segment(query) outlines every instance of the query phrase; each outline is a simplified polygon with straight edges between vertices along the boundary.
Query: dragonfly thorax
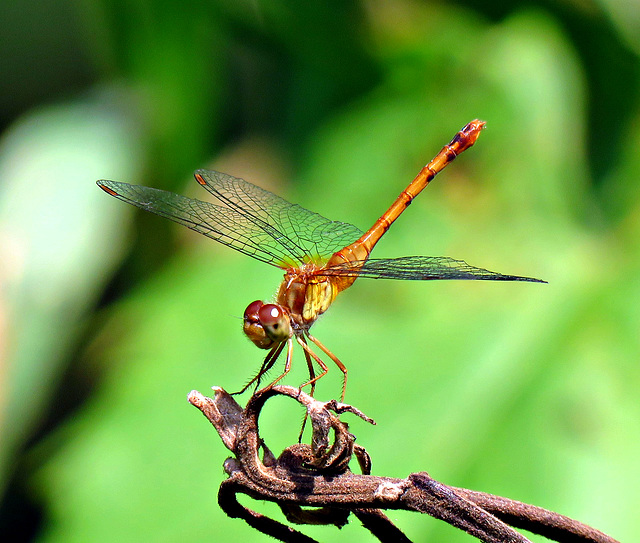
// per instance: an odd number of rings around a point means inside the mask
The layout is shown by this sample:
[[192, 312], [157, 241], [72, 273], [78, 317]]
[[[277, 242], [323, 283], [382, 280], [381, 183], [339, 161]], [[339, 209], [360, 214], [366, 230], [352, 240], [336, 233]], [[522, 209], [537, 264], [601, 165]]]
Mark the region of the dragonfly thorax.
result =
[[278, 292], [277, 299], [278, 304], [288, 309], [294, 325], [304, 328], [309, 328], [318, 317], [327, 310], [339, 292], [330, 277], [318, 275], [314, 273], [317, 269], [315, 266], [309, 265], [298, 269], [287, 272]]

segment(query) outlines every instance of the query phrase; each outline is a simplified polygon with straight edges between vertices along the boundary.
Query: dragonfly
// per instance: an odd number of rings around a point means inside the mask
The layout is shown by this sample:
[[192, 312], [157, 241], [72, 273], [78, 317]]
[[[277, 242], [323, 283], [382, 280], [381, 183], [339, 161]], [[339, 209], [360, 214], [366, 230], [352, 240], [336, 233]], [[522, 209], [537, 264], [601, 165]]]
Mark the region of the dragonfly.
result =
[[[202, 169], [195, 172], [195, 180], [218, 200], [215, 204], [148, 187], [106, 180], [97, 181], [98, 186], [111, 196], [144, 210], [172, 220], [255, 259], [284, 270], [284, 277], [273, 302], [254, 301], [247, 306], [243, 319], [243, 331], [256, 346], [269, 351], [256, 375], [239, 393], [243, 392], [256, 382], [256, 391], [263, 377], [274, 365], [286, 347], [284, 370], [268, 387], [275, 385], [290, 372], [295, 342], [303, 349], [310, 377], [301, 387], [309, 386], [312, 396], [317, 381], [328, 373], [328, 365], [308, 344], [313, 344], [343, 372], [341, 401], [345, 400], [347, 368], [328, 348], [310, 333], [311, 326], [331, 305], [339, 293], [351, 286], [358, 277], [412, 280], [472, 280], [546, 282], [535, 278], [503, 274], [472, 266], [463, 261], [447, 257], [416, 256], [376, 259], [370, 257], [372, 250], [393, 223], [432, 179], [461, 153], [473, 145], [487, 123], [476, 119], [463, 127], [418, 174], [370, 229], [364, 232], [352, 224], [330, 220], [248, 182], [224, 173]], [[320, 369], [316, 375], [314, 361]]]

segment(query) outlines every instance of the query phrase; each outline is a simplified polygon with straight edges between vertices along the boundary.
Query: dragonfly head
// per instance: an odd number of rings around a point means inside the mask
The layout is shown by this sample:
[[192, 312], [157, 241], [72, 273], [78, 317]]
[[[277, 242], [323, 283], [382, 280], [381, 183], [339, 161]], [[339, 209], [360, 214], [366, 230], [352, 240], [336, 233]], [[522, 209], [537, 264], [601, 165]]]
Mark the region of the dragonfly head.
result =
[[281, 306], [274, 304], [266, 304], [259, 300], [250, 303], [245, 311], [243, 328], [244, 332], [253, 343], [260, 348], [267, 349], [290, 338], [293, 333], [290, 324], [289, 316]]

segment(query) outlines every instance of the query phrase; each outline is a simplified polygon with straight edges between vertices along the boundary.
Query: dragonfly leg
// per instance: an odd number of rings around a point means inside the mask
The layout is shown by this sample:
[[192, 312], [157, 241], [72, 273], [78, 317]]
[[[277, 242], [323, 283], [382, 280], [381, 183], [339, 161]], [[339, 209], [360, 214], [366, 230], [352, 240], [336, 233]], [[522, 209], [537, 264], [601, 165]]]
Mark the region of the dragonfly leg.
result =
[[[270, 384], [265, 389], [271, 388], [275, 385], [284, 377], [289, 373], [291, 367], [291, 363], [293, 351], [293, 342], [291, 338], [286, 341], [287, 347], [287, 352], [285, 366], [283, 373], [278, 377]], [[284, 346], [284, 342], [282, 345]]]
[[258, 372], [240, 391], [233, 393], [235, 395], [244, 393], [252, 384], [257, 382], [256, 389], [259, 385], [262, 377], [264, 375], [272, 368], [283, 349], [285, 345], [285, 341], [272, 348], [265, 358]]
[[300, 388], [302, 388], [308, 385], [312, 385], [312, 390], [315, 390], [315, 382], [322, 377], [328, 373], [328, 367], [310, 348], [304, 339], [296, 335], [296, 339], [305, 352], [320, 366], [322, 372], [317, 375], [313, 377], [307, 382], [301, 385]]
[[[315, 372], [310, 354], [307, 350], [304, 350], [305, 357], [308, 367], [309, 374], [310, 378], [311, 387], [310, 396], [313, 397], [315, 390]], [[306, 342], [305, 338], [302, 336], [302, 341]]]
[[[310, 396], [313, 397], [315, 390], [315, 371], [313, 365], [312, 359], [308, 352], [305, 349], [304, 352], [305, 358], [307, 362], [309, 373], [311, 381], [311, 385]], [[308, 413], [306, 411], [304, 417], [298, 439], [298, 443], [302, 443], [303, 434], [305, 429], [306, 423], [308, 417]], [[305, 341], [304, 336], [301, 340]]]
[[345, 365], [328, 349], [315, 337], [307, 334], [308, 338], [328, 356], [330, 357], [332, 361], [336, 364], [343, 374], [343, 382], [341, 398], [341, 402], [344, 402], [345, 392], [346, 392], [347, 376], [348, 371]]

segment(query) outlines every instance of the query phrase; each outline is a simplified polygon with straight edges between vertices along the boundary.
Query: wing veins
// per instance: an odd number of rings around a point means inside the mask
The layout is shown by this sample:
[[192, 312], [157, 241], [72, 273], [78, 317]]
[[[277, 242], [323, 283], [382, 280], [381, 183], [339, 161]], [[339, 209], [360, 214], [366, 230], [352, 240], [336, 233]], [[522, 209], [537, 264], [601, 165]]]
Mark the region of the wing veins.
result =
[[318, 275], [327, 275], [366, 277], [378, 279], [427, 280], [477, 280], [546, 282], [539, 279], [527, 277], [504, 274], [469, 265], [467, 262], [448, 257], [410, 256], [388, 259], [372, 259], [335, 265], [318, 271]]
[[[307, 251], [299, 245], [284, 232], [273, 226], [263, 219], [256, 215], [254, 210], [258, 209], [271, 218], [275, 218], [271, 210], [262, 205], [261, 199], [256, 195], [251, 193], [251, 189], [259, 194], [266, 193], [272, 198], [279, 200], [288, 205], [294, 205], [274, 194], [244, 180], [219, 172], [204, 170], [199, 170], [195, 173], [200, 174], [205, 181], [204, 188], [219, 200], [238, 213], [247, 218], [262, 230], [272, 237], [272, 239], [284, 247], [294, 257], [300, 262], [303, 262]], [[227, 189], [232, 193], [232, 197], [226, 195], [217, 188], [218, 184], [222, 185], [228, 183]], [[243, 194], [253, 205], [251, 206], [242, 205], [236, 201], [244, 202]], [[215, 174], [217, 183], [210, 183], [210, 174]], [[249, 191], [244, 190], [245, 186], [251, 187]], [[242, 195], [239, 194], [238, 190], [242, 190]]]
[[246, 181], [220, 172], [204, 170], [199, 170], [195, 173], [205, 181], [204, 187], [219, 200], [232, 208], [242, 210], [242, 214], [249, 214], [249, 219], [268, 233], [294, 257], [301, 263], [305, 262], [307, 257], [316, 255], [327, 258], [337, 251], [356, 240], [362, 235], [362, 231], [353, 225], [338, 221], [332, 221], [297, 204], [293, 204], [270, 192]]
[[[238, 251], [268, 264], [281, 268], [280, 264], [288, 257], [288, 253], [275, 251], [271, 247], [257, 243], [247, 235], [234, 235], [236, 230], [246, 232], [245, 217], [233, 209], [194, 199], [157, 189], [124, 183], [102, 180], [99, 185], [108, 187], [114, 197], [144, 210], [169, 219], [206, 236], [222, 243]], [[200, 222], [196, 221], [193, 217], [199, 218]], [[220, 217], [225, 217], [224, 223]]]

